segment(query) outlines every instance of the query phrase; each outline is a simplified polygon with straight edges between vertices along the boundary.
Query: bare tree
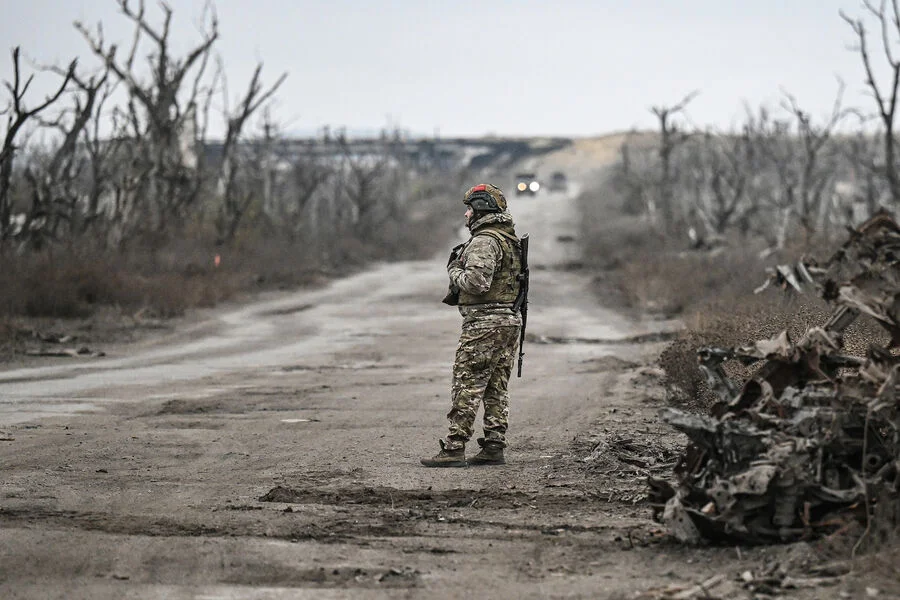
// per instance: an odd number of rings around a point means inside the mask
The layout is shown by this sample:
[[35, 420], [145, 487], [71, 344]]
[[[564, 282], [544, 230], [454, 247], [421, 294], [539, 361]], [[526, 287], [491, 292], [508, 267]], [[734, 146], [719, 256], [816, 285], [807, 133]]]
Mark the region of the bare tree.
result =
[[[258, 64], [251, 79], [247, 91], [234, 112], [227, 116], [227, 128], [223, 148], [222, 165], [219, 185], [222, 197], [222, 202], [217, 225], [220, 240], [229, 241], [233, 239], [244, 215], [254, 196], [252, 192], [239, 192], [237, 183], [239, 174], [238, 144], [245, 125], [250, 116], [263, 104], [268, 101], [285, 79], [287, 74], [282, 74], [272, 86], [264, 91], [260, 79], [262, 64]], [[264, 128], [263, 144], [268, 152], [274, 140], [271, 129], [267, 123]]]
[[900, 202], [900, 175], [897, 170], [896, 160], [897, 142], [894, 131], [900, 81], [900, 59], [894, 56], [892, 45], [897, 42], [891, 38], [900, 34], [900, 12], [897, 0], [891, 0], [891, 14], [887, 13], [886, 0], [882, 0], [877, 8], [868, 0], [863, 0], [864, 9], [876, 18], [881, 30], [881, 40], [886, 62], [890, 70], [890, 83], [884, 86], [879, 84], [874, 74], [873, 61], [868, 45], [868, 32], [861, 18], [851, 18], [841, 10], [840, 15], [851, 27], [858, 39], [858, 43], [853, 49], [859, 52], [866, 75], [865, 83], [870, 89], [875, 99], [880, 120], [882, 124], [883, 163], [877, 168], [887, 182], [894, 203]]
[[[101, 216], [114, 217], [113, 205], [101, 207], [101, 200], [111, 194], [113, 190], [112, 183], [116, 173], [114, 159], [118, 153], [122, 138], [118, 135], [121, 130], [119, 113], [113, 110], [110, 116], [105, 110], [106, 105], [117, 86], [117, 82], [110, 80], [108, 68], [96, 83], [97, 89], [94, 111], [89, 123], [83, 130], [82, 142], [88, 165], [88, 172], [86, 180], [85, 204], [82, 209], [80, 233], [85, 233], [96, 226], [101, 220]], [[108, 119], [111, 124], [111, 133], [105, 136], [101, 128]], [[78, 82], [82, 89], [94, 87], [94, 79], [88, 83]], [[103, 242], [108, 241], [107, 235], [102, 235]]]
[[[291, 157], [291, 181], [290, 190], [281, 202], [273, 202], [277, 207], [272, 211], [274, 216], [287, 227], [291, 236], [296, 237], [300, 232], [304, 224], [308, 209], [314, 198], [320, 191], [324, 185], [334, 174], [334, 168], [324, 164], [314, 158], [299, 155]], [[315, 226], [315, 220], [311, 221]]]
[[[160, 27], [151, 25], [146, 14], [144, 0], [139, 0], [136, 8], [127, 0], [117, 0], [120, 12], [134, 24], [134, 32], [130, 49], [124, 58], [119, 58], [117, 46], [104, 41], [102, 25], [92, 32], [79, 21], [75, 24], [93, 51], [128, 90], [127, 116], [135, 143], [146, 146], [134, 157], [147, 164], [145, 184], [136, 190], [138, 209], [149, 217], [157, 230], [163, 230], [171, 217], [177, 216], [196, 200], [203, 182], [196, 154], [197, 110], [202, 101], [201, 95], [213, 93], [203, 82], [212, 46], [218, 38], [218, 19], [208, 4], [200, 42], [180, 58], [172, 57], [169, 39], [172, 9], [162, 2], [163, 19]], [[139, 48], [145, 40], [153, 47], [148, 56], [152, 76], [149, 82], [142, 82], [138, 77], [135, 62]]]
[[[885, 190], [885, 179], [879, 175], [877, 167], [878, 142], [866, 130], [865, 125], [866, 117], [857, 111], [850, 111], [850, 113], [860, 119], [859, 126], [855, 133], [849, 136], [839, 148], [848, 165], [851, 190], [851, 201], [864, 204], [866, 214], [858, 216], [862, 221], [874, 215], [880, 209]], [[852, 224], [854, 217], [852, 209], [847, 221]]]
[[11, 233], [11, 186], [15, 156], [18, 149], [17, 138], [25, 124], [37, 117], [60, 98], [67, 89], [75, 71], [76, 61], [72, 61], [64, 74], [63, 79], [56, 91], [46, 97], [44, 101], [29, 109], [25, 101], [25, 96], [34, 77], [33, 73], [23, 81], [20, 63], [20, 47], [12, 49], [13, 82], [3, 82], [10, 95], [8, 105], [0, 112], [0, 116], [6, 116], [6, 124], [0, 154], [0, 242], [7, 240]]
[[656, 184], [656, 176], [652, 173], [655, 167], [657, 152], [651, 152], [649, 148], [637, 141], [635, 136], [632, 132], [622, 143], [619, 149], [620, 158], [612, 174], [612, 183], [622, 195], [623, 209], [626, 213], [636, 215], [643, 213], [652, 218], [656, 209], [654, 200]]
[[[30, 184], [32, 201], [22, 231], [23, 242], [39, 248], [48, 240], [59, 240], [63, 233], [70, 235], [84, 228], [79, 224], [84, 214], [84, 170], [90, 165], [89, 156], [79, 145], [79, 141], [86, 132], [92, 119], [99, 120], [98, 104], [102, 104], [104, 97], [101, 92], [107, 81], [108, 71], [85, 79], [74, 72], [68, 72], [55, 68], [50, 68], [64, 76], [69, 75], [74, 85], [72, 96], [74, 105], [63, 109], [53, 121], [40, 120], [43, 126], [58, 133], [60, 141], [50, 152], [44, 165], [32, 160], [25, 171], [25, 179]], [[67, 229], [60, 231], [64, 223]]]
[[350, 204], [352, 211], [352, 220], [359, 235], [364, 239], [369, 237], [373, 229], [377, 227], [390, 211], [389, 202], [379, 192], [378, 182], [385, 174], [388, 163], [388, 155], [383, 151], [362, 155], [356, 155], [343, 134], [338, 140], [346, 168], [346, 176], [343, 183], [343, 192]]
[[707, 132], [698, 141], [697, 189], [692, 196], [698, 201], [697, 211], [708, 233], [720, 236], [739, 222], [744, 222], [758, 208], [751, 197], [752, 185], [752, 175], [759, 164], [758, 153], [746, 128], [741, 133], [727, 135]]
[[658, 199], [663, 220], [663, 228], [670, 229], [675, 226], [674, 193], [675, 179], [677, 175], [673, 168], [673, 153], [690, 135], [683, 131], [673, 119], [673, 118], [683, 112], [688, 104], [698, 95], [699, 91], [693, 91], [673, 106], [653, 106], [650, 111], [658, 118], [660, 139], [658, 154], [661, 170], [658, 185], [659, 192]]
[[793, 96], [786, 93], [783, 106], [792, 114], [800, 147], [797, 169], [798, 173], [795, 210], [800, 225], [808, 236], [816, 232], [818, 226], [827, 216], [826, 212], [831, 204], [824, 201], [835, 180], [836, 168], [835, 160], [837, 155], [830, 143], [834, 129], [846, 113], [842, 108], [843, 83], [841, 82], [830, 114], [821, 124], [816, 124], [808, 113], [802, 110]]

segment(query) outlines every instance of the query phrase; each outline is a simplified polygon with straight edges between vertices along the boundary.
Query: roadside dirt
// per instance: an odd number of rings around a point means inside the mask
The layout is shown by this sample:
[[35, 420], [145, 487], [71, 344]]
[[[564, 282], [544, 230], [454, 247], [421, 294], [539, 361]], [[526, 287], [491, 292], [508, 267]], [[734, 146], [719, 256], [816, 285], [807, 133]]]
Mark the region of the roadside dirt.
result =
[[[445, 291], [444, 259], [383, 265], [318, 290], [270, 294], [249, 305], [210, 311], [186, 328], [135, 345], [111, 346], [103, 359], [68, 359], [0, 371], [0, 598], [317, 598], [364, 597], [451, 598], [482, 595], [500, 598], [660, 598], [722, 573], [736, 597], [751, 597], [735, 582], [743, 571], [759, 572], [765, 565], [806, 560], [814, 547], [684, 548], [666, 539], [642, 503], [644, 475], [665, 471], [683, 439], [659, 423], [655, 414], [664, 401], [655, 360], [673, 323], [631, 321], [597, 305], [579, 268], [573, 193], [510, 200], [519, 231], [532, 236], [533, 291], [523, 378], [511, 381], [512, 409], [507, 466], [427, 470], [418, 458], [433, 454], [445, 429], [450, 371], [460, 317], [439, 302]], [[834, 586], [785, 593], [798, 598], [838, 597]]]

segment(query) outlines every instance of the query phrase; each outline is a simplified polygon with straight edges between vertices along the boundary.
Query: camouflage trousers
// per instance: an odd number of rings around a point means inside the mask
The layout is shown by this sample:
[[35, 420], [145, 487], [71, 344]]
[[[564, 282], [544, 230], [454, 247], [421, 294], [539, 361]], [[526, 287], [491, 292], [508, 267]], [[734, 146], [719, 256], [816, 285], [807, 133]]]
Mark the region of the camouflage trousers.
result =
[[445, 441], [445, 447], [450, 450], [462, 448], [472, 435], [478, 407], [481, 402], [484, 408], [483, 425], [485, 439], [506, 445], [505, 433], [508, 427], [509, 405], [508, 385], [515, 359], [519, 332], [519, 326], [473, 327], [464, 325], [455, 356], [451, 393], [452, 407], [447, 416], [449, 420], [449, 434]]

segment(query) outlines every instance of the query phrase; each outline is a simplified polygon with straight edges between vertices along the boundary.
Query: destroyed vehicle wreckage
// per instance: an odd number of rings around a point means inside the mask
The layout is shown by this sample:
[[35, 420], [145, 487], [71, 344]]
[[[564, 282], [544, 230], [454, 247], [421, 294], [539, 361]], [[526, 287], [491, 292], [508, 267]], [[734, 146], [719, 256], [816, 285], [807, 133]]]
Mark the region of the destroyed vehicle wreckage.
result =
[[[836, 308], [826, 325], [809, 329], [797, 343], [785, 334], [744, 347], [728, 349], [704, 348], [698, 352], [701, 368], [720, 399], [707, 417], [664, 408], [660, 417], [691, 440], [674, 470], [676, 485], [657, 479], [648, 480], [654, 515], [678, 539], [685, 542], [713, 541], [751, 543], [788, 542], [814, 538], [859, 523], [868, 527], [872, 518], [885, 519], [892, 524], [900, 510], [897, 499], [900, 464], [900, 357], [891, 352], [900, 346], [900, 226], [884, 212], [852, 231], [850, 239], [822, 266], [803, 260], [800, 265], [776, 268], [771, 281], [797, 291], [815, 290]], [[888, 347], [870, 346], [865, 358], [842, 354], [843, 332], [861, 314], [874, 318], [891, 335]], [[747, 365], [764, 361], [740, 389], [726, 376], [723, 364], [732, 359]]]

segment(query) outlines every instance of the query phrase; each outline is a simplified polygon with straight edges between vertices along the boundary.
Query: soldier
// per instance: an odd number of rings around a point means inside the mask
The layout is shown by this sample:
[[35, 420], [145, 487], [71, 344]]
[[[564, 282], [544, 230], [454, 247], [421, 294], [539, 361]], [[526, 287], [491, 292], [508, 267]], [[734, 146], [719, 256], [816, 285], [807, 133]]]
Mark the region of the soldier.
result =
[[490, 184], [482, 184], [469, 188], [464, 197], [466, 223], [471, 233], [470, 240], [455, 250], [447, 267], [451, 292], [444, 302], [457, 305], [463, 319], [462, 330], [454, 361], [449, 418], [449, 436], [439, 441], [442, 450], [434, 457], [422, 459], [422, 464], [429, 467], [466, 467], [465, 446], [472, 434], [478, 406], [482, 402], [484, 409], [483, 422], [484, 438], [477, 439], [482, 451], [467, 461], [471, 465], [503, 465], [509, 409], [508, 384], [516, 355], [521, 317], [514, 305], [519, 289], [519, 276], [521, 269], [521, 244], [515, 233], [513, 220], [507, 209], [507, 200], [500, 189]]

